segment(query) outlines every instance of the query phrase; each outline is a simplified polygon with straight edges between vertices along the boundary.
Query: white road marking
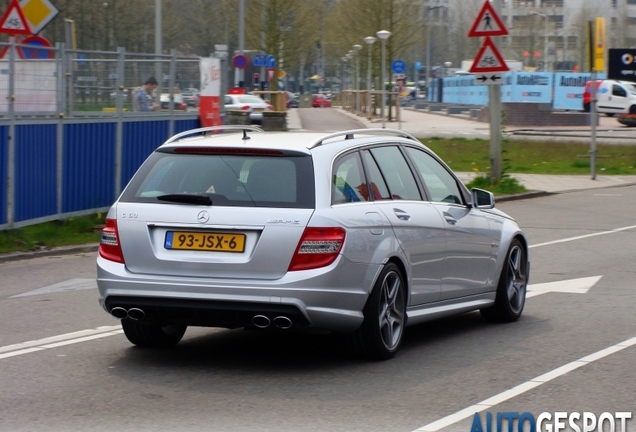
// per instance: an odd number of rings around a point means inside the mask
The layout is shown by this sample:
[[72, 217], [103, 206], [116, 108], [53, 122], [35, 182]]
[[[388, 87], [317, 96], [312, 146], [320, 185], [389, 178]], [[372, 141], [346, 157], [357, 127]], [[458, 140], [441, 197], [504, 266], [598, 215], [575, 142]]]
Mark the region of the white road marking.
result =
[[599, 232], [585, 235], [567, 238], [562, 239], [543, 243], [528, 246], [529, 248], [533, 248], [545, 246], [573, 241], [587, 238], [597, 236], [616, 233], [636, 228], [636, 225], [630, 226], [619, 228], [608, 231]]
[[550, 292], [571, 293], [585, 294], [591, 288], [603, 277], [601, 276], [593, 276], [590, 277], [566, 280], [537, 284], [532, 284], [528, 285], [526, 298], [532, 297]]
[[47, 294], [59, 292], [65, 292], [81, 290], [97, 289], [96, 279], [92, 279], [74, 278], [61, 282], [16, 295], [9, 297], [10, 298], [16, 298], [35, 295]]
[[103, 337], [111, 336], [122, 333], [120, 324], [115, 326], [106, 326], [74, 332], [26, 342], [0, 347], [0, 359], [2, 359], [14, 356], [56, 347], [61, 343], [65, 344], [76, 343]]
[[562, 366], [555, 369], [487, 399], [436, 421], [428, 424], [417, 429], [415, 431], [435, 432], [472, 416], [477, 412], [481, 412], [528, 391], [579, 368], [629, 347], [636, 345], [636, 337], [634, 337], [604, 349]]

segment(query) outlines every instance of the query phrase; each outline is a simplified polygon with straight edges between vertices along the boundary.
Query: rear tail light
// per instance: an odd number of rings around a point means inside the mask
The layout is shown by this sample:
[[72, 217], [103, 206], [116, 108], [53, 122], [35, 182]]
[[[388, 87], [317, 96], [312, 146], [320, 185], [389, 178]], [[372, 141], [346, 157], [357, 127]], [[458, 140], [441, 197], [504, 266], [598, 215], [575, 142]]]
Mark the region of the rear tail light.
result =
[[186, 108], [185, 104], [181, 103], [180, 105], [179, 103], [179, 108], [177, 109], [181, 110], [185, 110]]
[[270, 110], [274, 110], [274, 107], [272, 105], [268, 104], [268, 108], [266, 109]]
[[99, 255], [103, 258], [112, 261], [124, 264], [124, 259], [120, 243], [119, 242], [119, 237], [117, 225], [117, 221], [114, 219], [107, 218], [105, 222], [105, 226], [102, 231], [101, 239], [99, 247]]
[[247, 105], [242, 107], [239, 109], [242, 110], [249, 111], [250, 110], [250, 106]]
[[304, 231], [294, 255], [289, 266], [288, 271], [294, 271], [314, 269], [324, 267], [333, 263], [339, 254], [345, 239], [346, 233], [344, 229], [335, 227], [318, 228], [316, 227], [308, 227]]

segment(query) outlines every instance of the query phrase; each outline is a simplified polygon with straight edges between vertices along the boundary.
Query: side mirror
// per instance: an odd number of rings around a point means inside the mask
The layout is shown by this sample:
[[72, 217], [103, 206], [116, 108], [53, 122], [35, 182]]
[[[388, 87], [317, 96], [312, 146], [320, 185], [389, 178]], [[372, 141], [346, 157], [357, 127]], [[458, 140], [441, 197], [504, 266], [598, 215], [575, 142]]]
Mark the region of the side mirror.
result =
[[471, 189], [472, 201], [472, 207], [482, 209], [491, 209], [495, 207], [494, 195], [490, 192], [482, 189], [474, 188]]

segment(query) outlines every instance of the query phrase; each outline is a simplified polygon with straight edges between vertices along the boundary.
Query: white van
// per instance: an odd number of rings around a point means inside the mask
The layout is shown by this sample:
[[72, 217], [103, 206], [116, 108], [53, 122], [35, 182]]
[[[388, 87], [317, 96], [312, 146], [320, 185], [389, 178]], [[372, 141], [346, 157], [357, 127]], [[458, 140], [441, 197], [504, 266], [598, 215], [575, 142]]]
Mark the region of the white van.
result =
[[[636, 114], [636, 83], [625, 81], [603, 80], [601, 81], [596, 81], [597, 85], [597, 112], [609, 115], [624, 113]], [[590, 112], [591, 89], [592, 81], [588, 81], [585, 86], [583, 102], [584, 111]]]

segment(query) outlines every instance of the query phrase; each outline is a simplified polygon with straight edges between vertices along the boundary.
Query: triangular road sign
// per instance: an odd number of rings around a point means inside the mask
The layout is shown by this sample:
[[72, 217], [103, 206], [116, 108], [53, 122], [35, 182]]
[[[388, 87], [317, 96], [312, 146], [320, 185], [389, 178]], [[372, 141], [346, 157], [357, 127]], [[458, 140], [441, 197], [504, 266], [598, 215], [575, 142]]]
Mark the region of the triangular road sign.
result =
[[479, 73], [494, 72], [507, 72], [509, 69], [497, 47], [489, 37], [486, 37], [475, 58], [469, 72], [477, 74]]
[[0, 20], [0, 32], [15, 35], [17, 34], [28, 35], [32, 34], [28, 21], [27, 21], [17, 0], [11, 0], [9, 6]]
[[468, 34], [469, 37], [500, 36], [508, 35], [508, 31], [497, 13], [489, 1], [486, 0], [471, 28]]

